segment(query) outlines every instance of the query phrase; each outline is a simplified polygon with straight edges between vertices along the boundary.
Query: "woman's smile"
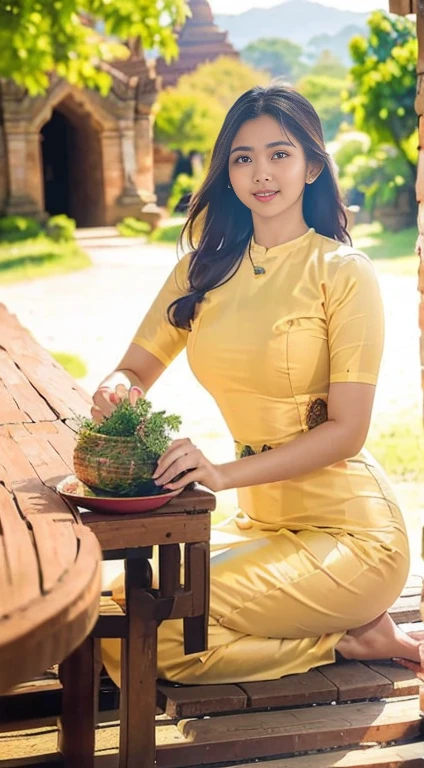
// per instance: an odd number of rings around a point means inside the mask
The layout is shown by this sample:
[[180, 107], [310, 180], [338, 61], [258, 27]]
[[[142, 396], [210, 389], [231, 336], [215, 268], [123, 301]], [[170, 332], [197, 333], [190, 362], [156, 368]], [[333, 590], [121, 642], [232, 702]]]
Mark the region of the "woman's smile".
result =
[[275, 199], [279, 192], [279, 190], [263, 190], [252, 193], [256, 200], [265, 203]]

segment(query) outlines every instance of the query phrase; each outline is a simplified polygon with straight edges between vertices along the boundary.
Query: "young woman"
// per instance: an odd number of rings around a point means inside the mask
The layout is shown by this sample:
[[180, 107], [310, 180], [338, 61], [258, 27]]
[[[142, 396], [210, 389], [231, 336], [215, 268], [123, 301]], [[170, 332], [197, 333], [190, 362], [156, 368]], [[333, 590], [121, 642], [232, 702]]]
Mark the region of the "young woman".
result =
[[[232, 520], [214, 530], [208, 652], [184, 656], [181, 621], [164, 622], [159, 629], [159, 676], [184, 683], [210, 683], [273, 679], [334, 661], [336, 651], [348, 659], [400, 657], [419, 663], [422, 644], [397, 629], [386, 612], [404, 587], [409, 565], [407, 536], [397, 501], [382, 470], [362, 448], [367, 435], [383, 344], [383, 315], [378, 285], [370, 260], [351, 246], [331, 161], [325, 149], [320, 120], [310, 103], [288, 86], [273, 85], [248, 91], [231, 107], [216, 142], [207, 178], [192, 204], [185, 230], [191, 250], [177, 264], [145, 317], [117, 370], [103, 382], [94, 396], [93, 418], [101, 420], [130, 389], [142, 396], [185, 346], [192, 371], [217, 402], [235, 441], [236, 461], [213, 465], [188, 438], [176, 440], [159, 461], [155, 482], [173, 490], [195, 480], [214, 491], [237, 487], [240, 509]], [[111, 676], [119, 682], [119, 640], [103, 642], [104, 660]], [[182, 470], [188, 472], [182, 480], [172, 481]]]

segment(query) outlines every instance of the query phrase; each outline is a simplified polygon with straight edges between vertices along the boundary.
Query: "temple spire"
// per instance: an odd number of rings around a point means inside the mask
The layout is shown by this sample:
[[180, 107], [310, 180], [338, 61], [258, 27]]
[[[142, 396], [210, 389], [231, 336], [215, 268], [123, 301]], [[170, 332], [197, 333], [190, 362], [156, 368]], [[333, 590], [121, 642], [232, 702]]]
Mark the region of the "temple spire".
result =
[[208, 0], [190, 0], [188, 4], [192, 15], [182, 27], [178, 36], [179, 58], [168, 65], [160, 58], [157, 62], [157, 72], [162, 78], [163, 87], [174, 86], [182, 75], [194, 71], [199, 65], [208, 61], [212, 61], [222, 56], [238, 57], [238, 53], [227, 39], [228, 33], [220, 30], [214, 22], [212, 12]]

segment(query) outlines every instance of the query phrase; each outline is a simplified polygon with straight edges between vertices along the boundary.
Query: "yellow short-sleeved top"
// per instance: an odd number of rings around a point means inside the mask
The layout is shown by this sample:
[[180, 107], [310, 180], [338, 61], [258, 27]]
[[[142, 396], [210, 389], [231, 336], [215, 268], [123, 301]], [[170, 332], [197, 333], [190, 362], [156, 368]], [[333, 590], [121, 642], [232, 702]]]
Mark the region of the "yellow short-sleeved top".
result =
[[383, 314], [379, 288], [372, 263], [367, 256], [310, 230], [293, 241], [266, 250], [252, 241], [251, 256], [254, 264], [265, 268], [265, 274], [255, 276], [247, 252], [236, 274], [222, 286], [207, 293], [189, 332], [174, 328], [168, 321], [166, 311], [173, 299], [186, 293], [189, 256], [185, 256], [175, 267], [137, 331], [133, 341], [153, 353], [166, 365], [187, 345], [188, 359], [194, 373], [217, 401], [236, 440], [242, 442], [282, 442], [287, 436], [287, 412], [281, 420], [275, 416], [279, 405], [290, 402], [298, 411], [297, 427], [306, 428], [306, 409], [310, 398], [328, 394], [329, 382], [355, 382], [376, 384], [383, 345]]
[[189, 332], [182, 329], [176, 328], [169, 323], [167, 315], [167, 307], [178, 297], [187, 294], [188, 290], [187, 274], [189, 263], [189, 255], [185, 255], [175, 266], [143, 320], [132, 341], [153, 354], [167, 367], [186, 345]]
[[[252, 241], [250, 250], [253, 263], [266, 269], [264, 274], [255, 277], [247, 251], [237, 272], [227, 283], [207, 293], [199, 308], [190, 332], [175, 329], [167, 320], [166, 309], [173, 299], [186, 293], [189, 257], [184, 257], [174, 269], [136, 333], [134, 341], [150, 351], [167, 365], [187, 344], [188, 361], [194, 374], [215, 399], [236, 442], [257, 450], [282, 444], [315, 426], [324, 418], [330, 382], [351, 382], [376, 383], [382, 354], [384, 327], [381, 297], [373, 266], [368, 257], [352, 248], [320, 235], [312, 230], [290, 242], [267, 249]], [[252, 517], [258, 518], [260, 498], [247, 502], [243, 488], [241, 493]], [[249, 490], [258, 497], [258, 488]], [[272, 484], [274, 498], [277, 484]], [[290, 483], [282, 484], [287, 490]]]

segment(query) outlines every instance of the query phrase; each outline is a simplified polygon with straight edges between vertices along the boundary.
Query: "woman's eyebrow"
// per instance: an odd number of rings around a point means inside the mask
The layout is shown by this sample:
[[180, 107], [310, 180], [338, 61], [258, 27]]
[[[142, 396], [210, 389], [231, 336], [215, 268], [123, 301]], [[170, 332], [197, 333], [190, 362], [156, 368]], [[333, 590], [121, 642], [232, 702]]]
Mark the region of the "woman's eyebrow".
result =
[[[265, 145], [265, 148], [273, 148], [279, 146], [290, 146], [292, 147], [295, 146], [291, 143], [286, 141], [275, 141], [277, 142], [272, 142]], [[248, 151], [253, 152], [254, 148], [250, 146], [239, 146], [231, 149], [230, 155], [238, 151]]]

